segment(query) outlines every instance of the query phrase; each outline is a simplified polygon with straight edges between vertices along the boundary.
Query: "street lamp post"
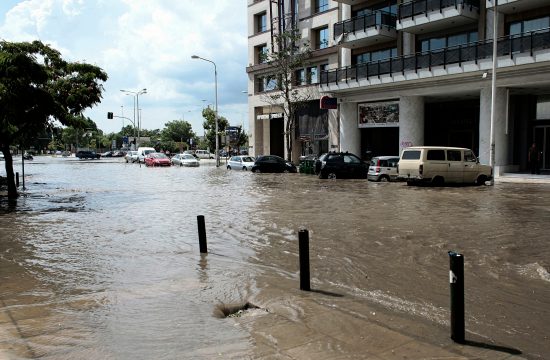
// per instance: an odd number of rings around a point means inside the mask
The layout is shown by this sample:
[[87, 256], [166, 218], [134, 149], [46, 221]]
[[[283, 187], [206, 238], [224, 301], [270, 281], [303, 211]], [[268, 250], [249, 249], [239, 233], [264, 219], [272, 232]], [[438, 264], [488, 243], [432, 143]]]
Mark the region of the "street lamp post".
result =
[[[135, 128], [136, 118], [136, 113], [137, 113], [138, 139], [140, 139], [140, 128], [141, 130], [140, 116], [137, 112], [137, 110], [139, 107], [139, 95], [145, 94], [147, 93], [147, 89], [145, 88], [141, 90], [136, 92], [135, 91], [123, 90], [119, 90], [122, 92], [127, 94], [128, 95], [132, 95], [134, 98], [134, 126]], [[136, 140], [136, 149], [138, 145], [139, 145]]]
[[497, 65], [498, 67], [497, 58], [497, 53], [498, 45], [497, 41], [498, 21], [498, 0], [495, 0], [494, 6], [493, 21], [493, 44], [492, 75], [491, 98], [490, 121], [490, 150], [489, 163], [492, 169], [493, 175], [490, 184], [494, 186], [495, 168], [495, 115], [496, 95], [496, 91]]
[[215, 85], [215, 142], [216, 150], [215, 148], [216, 163], [216, 167], [220, 167], [219, 150], [219, 143], [218, 134], [219, 130], [218, 121], [218, 103], [217, 80], [217, 68], [215, 62], [198, 56], [196, 55], [192, 55], [191, 59], [198, 59], [209, 62], [214, 65]]

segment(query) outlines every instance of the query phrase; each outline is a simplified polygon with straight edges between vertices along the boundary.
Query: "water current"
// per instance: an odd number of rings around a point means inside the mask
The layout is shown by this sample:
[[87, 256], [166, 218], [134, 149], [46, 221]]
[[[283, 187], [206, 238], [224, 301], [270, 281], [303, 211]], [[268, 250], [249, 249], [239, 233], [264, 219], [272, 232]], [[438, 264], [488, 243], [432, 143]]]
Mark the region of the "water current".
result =
[[[25, 192], [16, 205], [0, 200], [0, 357], [69, 359], [80, 358], [164, 359], [183, 358], [235, 358], [256, 357], [251, 327], [240, 326], [238, 320], [216, 317], [218, 305], [250, 301], [263, 308], [278, 307], [294, 313], [298, 322], [301, 310], [286, 300], [284, 292], [297, 295], [299, 278], [297, 232], [304, 227], [310, 231], [311, 287], [338, 295], [327, 300], [320, 293], [315, 301], [330, 308], [355, 308], [364, 303], [382, 312], [449, 333], [449, 249], [460, 252], [465, 256], [466, 319], [467, 337], [474, 337], [479, 341], [520, 350], [527, 358], [544, 358], [550, 355], [550, 245], [547, 234], [550, 223], [550, 184], [497, 184], [493, 187], [409, 187], [402, 183], [371, 183], [364, 180], [321, 180], [305, 174], [260, 174], [216, 168], [211, 162], [196, 168], [148, 168], [117, 160], [80, 161], [73, 158], [36, 157], [34, 161], [25, 163]], [[205, 215], [209, 254], [199, 255], [196, 215]], [[15, 171], [22, 172], [20, 161], [15, 163]]]

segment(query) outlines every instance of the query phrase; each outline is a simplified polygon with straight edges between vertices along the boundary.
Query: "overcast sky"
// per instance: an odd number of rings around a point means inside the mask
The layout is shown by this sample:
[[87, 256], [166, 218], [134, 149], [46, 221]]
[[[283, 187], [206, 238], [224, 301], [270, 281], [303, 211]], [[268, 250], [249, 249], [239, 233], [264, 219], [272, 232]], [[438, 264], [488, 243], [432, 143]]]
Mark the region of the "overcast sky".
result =
[[247, 13], [246, 0], [0, 0], [0, 38], [9, 41], [30, 41], [38, 39], [60, 51], [66, 60], [87, 62], [98, 66], [107, 72], [109, 79], [104, 85], [103, 102], [84, 113], [97, 123], [98, 127], [106, 132], [120, 131], [122, 119], [108, 120], [106, 114], [110, 111], [117, 115], [134, 119], [134, 96], [125, 95], [120, 89], [135, 91], [146, 88], [148, 93], [139, 96], [139, 106], [142, 110], [142, 128], [150, 129], [163, 128], [167, 121], [183, 119], [191, 123], [198, 136], [203, 134], [201, 108], [215, 102], [214, 67], [210, 62], [190, 59], [193, 54], [216, 62], [218, 74], [218, 103], [220, 115], [228, 118], [231, 125], [244, 124], [247, 130], [247, 94], [247, 76], [245, 70], [247, 63]]

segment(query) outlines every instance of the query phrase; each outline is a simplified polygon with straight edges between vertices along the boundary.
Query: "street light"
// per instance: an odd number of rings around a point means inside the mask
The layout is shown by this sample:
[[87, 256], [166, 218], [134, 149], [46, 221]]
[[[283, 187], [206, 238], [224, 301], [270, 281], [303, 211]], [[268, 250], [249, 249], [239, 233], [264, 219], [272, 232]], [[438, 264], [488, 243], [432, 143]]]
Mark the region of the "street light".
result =
[[[136, 118], [136, 114], [137, 110], [139, 107], [139, 95], [145, 94], [147, 93], [147, 89], [145, 88], [141, 90], [136, 92], [134, 91], [124, 90], [120, 90], [121, 92], [134, 96], [134, 126], [135, 128]], [[137, 116], [138, 134], [138, 139], [140, 139], [140, 129], [141, 125], [140, 120], [140, 116], [138, 112]], [[138, 145], [136, 141], [136, 143], [136, 148]]]
[[493, 49], [492, 74], [491, 98], [490, 121], [490, 150], [489, 163], [492, 169], [493, 173], [490, 184], [494, 186], [495, 170], [495, 114], [496, 96], [496, 92], [497, 62], [497, 39], [498, 23], [497, 25], [498, 17], [498, 0], [496, 0], [494, 4], [493, 21]]
[[196, 55], [192, 55], [191, 58], [194, 59], [198, 59], [209, 62], [214, 65], [215, 85], [215, 140], [216, 138], [215, 142], [216, 150], [215, 148], [216, 160], [216, 167], [220, 167], [219, 151], [219, 147], [218, 130], [219, 132], [218, 123], [218, 103], [217, 80], [217, 68], [215, 62], [198, 56]]

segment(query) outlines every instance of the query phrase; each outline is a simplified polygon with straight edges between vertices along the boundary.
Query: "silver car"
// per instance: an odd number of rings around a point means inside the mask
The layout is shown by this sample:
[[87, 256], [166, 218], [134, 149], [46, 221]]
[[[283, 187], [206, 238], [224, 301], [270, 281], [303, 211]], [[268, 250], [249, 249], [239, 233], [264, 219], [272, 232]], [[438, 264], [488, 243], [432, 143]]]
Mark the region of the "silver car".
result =
[[228, 160], [227, 165], [227, 169], [229, 170], [233, 169], [240, 170], [251, 170], [252, 166], [253, 166], [255, 161], [254, 157], [253, 157], [246, 155], [240, 155], [238, 156], [233, 156]]
[[367, 179], [370, 181], [396, 181], [398, 173], [397, 169], [397, 165], [399, 161], [399, 156], [379, 156], [371, 159], [370, 165], [368, 171]]
[[199, 160], [196, 159], [193, 155], [183, 153], [185, 154], [177, 154], [171, 158], [171, 161], [173, 165], [185, 166], [190, 167], [198, 167], [200, 164]]

